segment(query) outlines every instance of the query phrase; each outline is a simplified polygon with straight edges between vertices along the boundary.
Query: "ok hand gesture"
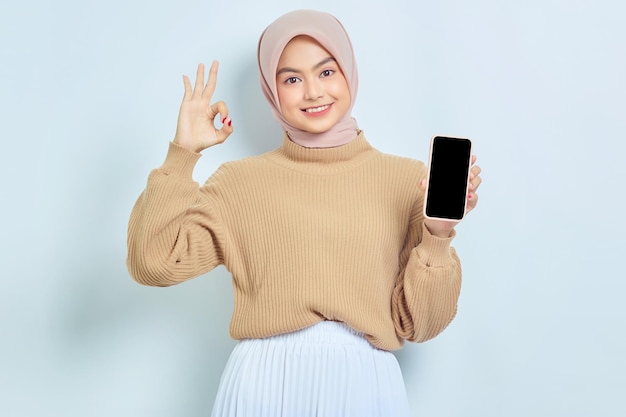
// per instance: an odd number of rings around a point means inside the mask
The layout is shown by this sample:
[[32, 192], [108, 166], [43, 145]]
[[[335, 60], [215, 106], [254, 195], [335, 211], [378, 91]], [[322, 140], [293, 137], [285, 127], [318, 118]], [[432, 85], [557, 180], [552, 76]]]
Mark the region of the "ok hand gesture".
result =
[[[193, 90], [189, 78], [185, 75], [183, 76], [184, 88], [184, 96], [180, 108], [174, 143], [194, 152], [199, 152], [207, 148], [224, 142], [233, 131], [232, 121], [228, 116], [228, 110], [226, 104], [222, 101], [211, 104], [211, 99], [215, 89], [218, 70], [218, 61], [213, 61], [209, 71], [208, 82], [204, 85], [204, 64], [198, 65], [195, 83]], [[218, 130], [215, 125], [215, 118], [219, 113], [222, 127]]]

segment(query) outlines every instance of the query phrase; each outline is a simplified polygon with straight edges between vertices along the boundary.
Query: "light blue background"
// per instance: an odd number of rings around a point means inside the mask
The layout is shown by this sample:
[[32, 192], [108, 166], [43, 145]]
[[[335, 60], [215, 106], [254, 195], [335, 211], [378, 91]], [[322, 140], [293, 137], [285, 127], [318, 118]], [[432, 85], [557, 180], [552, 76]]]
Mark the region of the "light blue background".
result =
[[206, 151], [193, 176], [202, 182], [220, 163], [271, 149], [280, 143], [280, 133], [259, 90], [255, 61], [256, 42], [263, 28], [280, 14], [299, 7], [326, 10], [338, 16], [352, 36], [360, 71], [360, 89], [354, 113], [370, 142], [382, 151], [425, 159], [431, 135], [441, 133], [473, 137], [484, 179], [478, 207], [459, 228], [455, 243], [464, 263], [464, 285], [457, 318], [439, 338], [421, 345], [409, 344], [399, 354], [415, 416], [625, 416], [626, 365], [624, 244], [626, 93], [626, 7], [622, 1], [563, 0], [319, 1], [249, 0], [217, 1], [34, 1], [0, 5], [0, 94], [2, 206], [0, 318], [0, 416], [209, 416], [222, 368], [234, 343], [227, 334], [233, 299], [229, 276], [223, 268], [179, 286], [166, 289], [142, 287], [132, 282], [125, 268], [127, 219], [151, 169], [160, 166], [173, 135], [182, 91], [181, 74], [193, 74], [198, 62], [221, 61], [216, 98], [228, 102], [236, 131], [223, 146]]

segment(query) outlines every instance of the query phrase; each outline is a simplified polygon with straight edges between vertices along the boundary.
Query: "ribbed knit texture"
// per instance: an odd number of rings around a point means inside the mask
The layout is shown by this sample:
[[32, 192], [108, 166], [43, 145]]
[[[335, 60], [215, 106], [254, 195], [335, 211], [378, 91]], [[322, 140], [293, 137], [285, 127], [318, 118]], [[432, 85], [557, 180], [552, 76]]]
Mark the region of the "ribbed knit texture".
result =
[[423, 196], [417, 185], [426, 174], [425, 166], [416, 160], [383, 154], [370, 146], [361, 132], [355, 140], [341, 147], [313, 149], [301, 147], [285, 137], [281, 147], [269, 153], [224, 164], [200, 188], [191, 176], [199, 156], [172, 143], [164, 164], [150, 174], [147, 186], [135, 205], [130, 218], [128, 236], [128, 267], [133, 279], [145, 285], [168, 286], [193, 278], [223, 263], [232, 274], [235, 300], [230, 332], [233, 339], [260, 338], [295, 331], [327, 319], [341, 321], [361, 332], [376, 347], [386, 350], [400, 349], [404, 340], [425, 341], [439, 334], [454, 317], [461, 284], [460, 262], [450, 243], [453, 237], [442, 239], [430, 235], [423, 223], [422, 210]]

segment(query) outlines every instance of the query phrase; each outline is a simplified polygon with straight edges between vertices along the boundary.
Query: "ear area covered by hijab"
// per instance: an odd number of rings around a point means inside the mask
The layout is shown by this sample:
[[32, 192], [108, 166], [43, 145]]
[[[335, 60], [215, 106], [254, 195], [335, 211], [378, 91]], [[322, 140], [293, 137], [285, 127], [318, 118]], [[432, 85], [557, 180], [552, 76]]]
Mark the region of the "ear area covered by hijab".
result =
[[[271, 107], [273, 114], [293, 142], [306, 147], [331, 147], [340, 146], [357, 137], [358, 127], [356, 120], [350, 115], [356, 98], [358, 87], [358, 79], [357, 68], [352, 45], [348, 35], [344, 27], [337, 18], [327, 13], [313, 10], [296, 10], [281, 16], [268, 26], [261, 35], [258, 45], [257, 56], [262, 90]], [[351, 98], [350, 106], [341, 120], [325, 133], [312, 133], [301, 130], [291, 125], [281, 114], [276, 83], [276, 73], [279, 60], [284, 49], [291, 39], [304, 34], [314, 39], [322, 45], [335, 59], [341, 70], [349, 87]]]

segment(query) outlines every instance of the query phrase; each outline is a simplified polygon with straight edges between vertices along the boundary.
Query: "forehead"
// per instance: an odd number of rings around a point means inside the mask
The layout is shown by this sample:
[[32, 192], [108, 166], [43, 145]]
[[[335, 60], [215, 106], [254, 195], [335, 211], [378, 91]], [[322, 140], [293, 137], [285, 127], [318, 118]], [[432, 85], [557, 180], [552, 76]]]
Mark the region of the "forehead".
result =
[[279, 66], [289, 63], [290, 67], [298, 63], [305, 64], [309, 61], [319, 60], [320, 58], [333, 57], [331, 53], [312, 37], [304, 35], [300, 35], [293, 38], [287, 43], [280, 56], [279, 62]]

